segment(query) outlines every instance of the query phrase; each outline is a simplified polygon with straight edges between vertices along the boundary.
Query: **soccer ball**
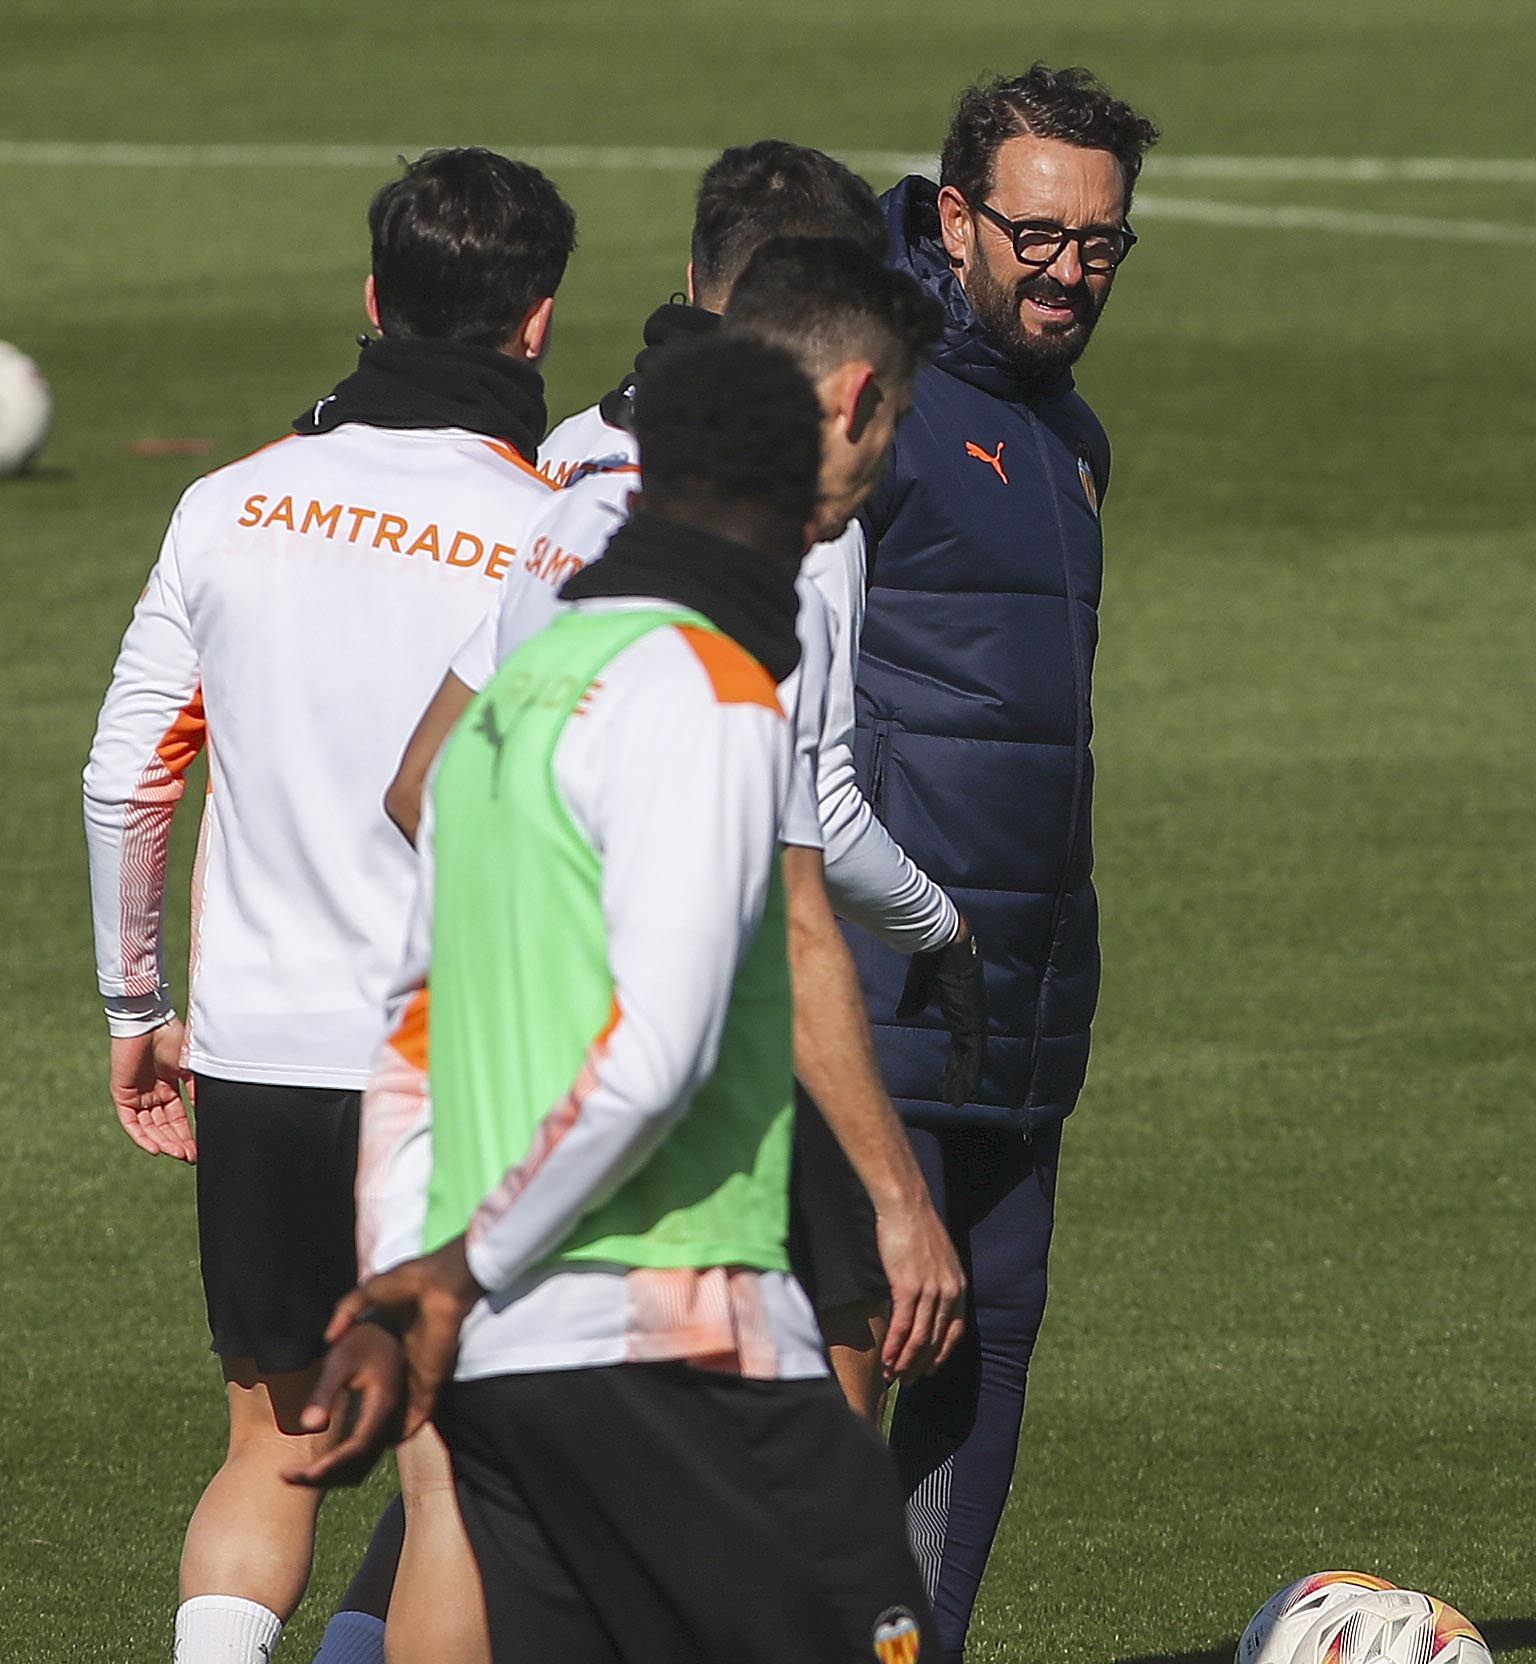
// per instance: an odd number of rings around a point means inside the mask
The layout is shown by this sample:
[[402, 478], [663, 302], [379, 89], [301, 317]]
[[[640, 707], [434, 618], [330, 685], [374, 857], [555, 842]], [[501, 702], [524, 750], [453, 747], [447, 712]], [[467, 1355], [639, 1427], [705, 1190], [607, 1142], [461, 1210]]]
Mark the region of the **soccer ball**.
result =
[[1461, 1614], [1435, 1598], [1403, 1590], [1362, 1592], [1345, 1607], [1321, 1617], [1301, 1640], [1294, 1651], [1294, 1664], [1491, 1664], [1490, 1652], [1474, 1625]]
[[33, 361], [16, 347], [0, 341], [0, 478], [10, 477], [23, 471], [39, 453], [47, 437], [52, 417], [52, 396], [47, 383]]
[[1250, 1621], [1239, 1643], [1234, 1664], [1290, 1664], [1296, 1645], [1324, 1614], [1339, 1611], [1364, 1592], [1392, 1590], [1392, 1583], [1367, 1573], [1351, 1571], [1326, 1571], [1308, 1575], [1282, 1588], [1265, 1603]]

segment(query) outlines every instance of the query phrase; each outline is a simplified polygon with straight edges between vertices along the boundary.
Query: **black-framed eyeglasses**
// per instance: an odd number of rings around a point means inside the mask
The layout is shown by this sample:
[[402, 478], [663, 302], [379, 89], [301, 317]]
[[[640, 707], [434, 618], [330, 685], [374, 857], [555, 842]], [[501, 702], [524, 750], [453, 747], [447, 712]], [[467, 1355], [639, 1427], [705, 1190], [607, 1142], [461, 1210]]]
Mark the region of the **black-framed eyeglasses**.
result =
[[976, 213], [993, 223], [1009, 237], [1017, 260], [1024, 265], [1042, 270], [1052, 264], [1070, 243], [1076, 243], [1083, 271], [1099, 274], [1111, 272], [1123, 261], [1138, 240], [1128, 224], [1118, 228], [1093, 227], [1082, 229], [1069, 228], [1052, 221], [1029, 219], [1011, 220], [985, 203], [971, 204]]

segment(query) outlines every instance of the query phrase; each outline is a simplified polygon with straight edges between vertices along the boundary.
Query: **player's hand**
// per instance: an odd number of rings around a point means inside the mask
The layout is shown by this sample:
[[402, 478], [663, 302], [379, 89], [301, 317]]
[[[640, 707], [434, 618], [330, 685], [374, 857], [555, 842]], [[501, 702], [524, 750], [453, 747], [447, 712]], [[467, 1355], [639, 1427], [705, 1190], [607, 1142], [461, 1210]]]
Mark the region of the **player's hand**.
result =
[[180, 1064], [184, 1032], [181, 1020], [174, 1018], [145, 1035], [126, 1038], [113, 1037], [110, 1043], [109, 1091], [121, 1125], [132, 1141], [151, 1155], [166, 1155], [189, 1164], [196, 1163], [197, 1149], [180, 1086], [189, 1077]]
[[342, 1435], [339, 1441], [315, 1461], [284, 1473], [287, 1482], [313, 1488], [357, 1485], [366, 1477], [385, 1448], [399, 1442], [406, 1395], [404, 1353], [400, 1339], [374, 1323], [358, 1323], [328, 1350], [317, 1384], [301, 1414], [301, 1426], [309, 1433], [322, 1432], [342, 1417]]
[[951, 1049], [941, 1088], [944, 1100], [956, 1108], [973, 1101], [980, 1084], [986, 1053], [988, 1007], [981, 956], [975, 939], [963, 917], [954, 941], [944, 948], [913, 955], [895, 1016], [909, 1021], [936, 1000], [940, 1015], [951, 1036]]
[[406, 1405], [400, 1439], [411, 1437], [431, 1416], [438, 1393], [452, 1375], [462, 1323], [484, 1292], [469, 1272], [462, 1234], [429, 1255], [403, 1264], [361, 1285], [339, 1301], [325, 1335], [333, 1346], [366, 1318], [398, 1335], [403, 1349], [406, 1378]]
[[938, 1368], [948, 1357], [963, 1332], [966, 1283], [952, 1242], [926, 1193], [898, 1209], [877, 1214], [877, 1241], [883, 1268], [891, 1288], [893, 1310], [881, 1356], [886, 1380], [916, 1380]]

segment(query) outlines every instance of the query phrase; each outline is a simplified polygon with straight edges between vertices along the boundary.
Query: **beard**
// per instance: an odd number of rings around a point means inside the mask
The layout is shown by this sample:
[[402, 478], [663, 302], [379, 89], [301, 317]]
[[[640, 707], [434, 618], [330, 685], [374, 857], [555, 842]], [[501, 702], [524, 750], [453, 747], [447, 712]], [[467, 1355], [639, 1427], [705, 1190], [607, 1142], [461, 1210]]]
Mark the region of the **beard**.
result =
[[[1086, 348], [1107, 297], [1107, 290], [1097, 299], [1084, 281], [1069, 288], [1044, 271], [1023, 276], [1010, 283], [1001, 282], [983, 260], [976, 260], [966, 273], [965, 294], [975, 315], [1029, 392], [1042, 391], [1071, 368]], [[1073, 316], [1069, 324], [1028, 326], [1020, 312], [1025, 299], [1071, 307]]]

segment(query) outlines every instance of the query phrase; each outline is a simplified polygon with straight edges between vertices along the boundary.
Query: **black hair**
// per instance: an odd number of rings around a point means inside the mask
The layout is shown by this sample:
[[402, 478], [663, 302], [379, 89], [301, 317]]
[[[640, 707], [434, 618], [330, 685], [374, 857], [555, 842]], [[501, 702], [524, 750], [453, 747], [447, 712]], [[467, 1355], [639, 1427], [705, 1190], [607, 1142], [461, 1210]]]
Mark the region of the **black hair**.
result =
[[994, 186], [993, 168], [998, 150], [1006, 140], [1024, 135], [1057, 140], [1082, 148], [1109, 150], [1119, 163], [1125, 187], [1125, 207], [1129, 206], [1146, 151], [1162, 136], [1154, 123], [1108, 92], [1086, 68], [1074, 67], [1053, 70], [1039, 61], [1021, 75], [969, 87], [960, 95], [942, 151], [940, 183], [954, 188], [971, 204], [983, 203]]
[[704, 172], [699, 185], [691, 248], [696, 296], [702, 301], [720, 304], [758, 246], [776, 236], [836, 236], [850, 238], [878, 257], [885, 248], [886, 230], [879, 204], [866, 180], [821, 151], [780, 140], [770, 139], [728, 149]]
[[664, 512], [669, 504], [716, 504], [724, 509], [764, 514], [797, 528], [810, 521], [818, 495], [822, 413], [807, 375], [784, 348], [744, 337], [721, 334], [681, 340], [661, 350], [637, 390], [634, 414], [645, 498]]
[[890, 269], [864, 247], [842, 238], [776, 238], [758, 249], [735, 284], [724, 315], [727, 329], [744, 331], [786, 347], [816, 379], [855, 357], [862, 357], [884, 373], [907, 383], [934, 351], [943, 329], [943, 308], [908, 275]]
[[494, 347], [502, 345], [536, 302], [555, 293], [575, 243], [575, 215], [553, 184], [535, 167], [478, 147], [430, 150], [374, 195], [367, 215], [372, 239], [372, 270], [381, 330], [387, 337], [443, 339]]

